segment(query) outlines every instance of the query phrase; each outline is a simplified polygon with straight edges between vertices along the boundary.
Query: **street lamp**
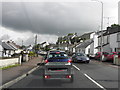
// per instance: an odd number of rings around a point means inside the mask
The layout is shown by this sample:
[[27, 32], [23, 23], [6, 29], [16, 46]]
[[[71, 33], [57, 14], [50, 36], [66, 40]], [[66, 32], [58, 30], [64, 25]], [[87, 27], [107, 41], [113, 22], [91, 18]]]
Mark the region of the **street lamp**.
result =
[[103, 48], [102, 46], [103, 42], [102, 44], [103, 40], [103, 29], [102, 31], [103, 27], [103, 2], [98, 0], [90, 0], [92, 1], [96, 1], [100, 3], [101, 3], [101, 61], [103, 59], [102, 55], [103, 57]]

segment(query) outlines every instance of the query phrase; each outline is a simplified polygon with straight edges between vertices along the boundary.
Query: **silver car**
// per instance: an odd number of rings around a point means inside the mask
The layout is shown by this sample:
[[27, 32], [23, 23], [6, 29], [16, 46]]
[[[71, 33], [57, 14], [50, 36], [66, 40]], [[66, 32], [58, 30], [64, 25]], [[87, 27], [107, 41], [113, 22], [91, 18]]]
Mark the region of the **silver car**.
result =
[[72, 57], [72, 62], [82, 62], [89, 63], [90, 61], [89, 57], [85, 54], [83, 53], [75, 53]]

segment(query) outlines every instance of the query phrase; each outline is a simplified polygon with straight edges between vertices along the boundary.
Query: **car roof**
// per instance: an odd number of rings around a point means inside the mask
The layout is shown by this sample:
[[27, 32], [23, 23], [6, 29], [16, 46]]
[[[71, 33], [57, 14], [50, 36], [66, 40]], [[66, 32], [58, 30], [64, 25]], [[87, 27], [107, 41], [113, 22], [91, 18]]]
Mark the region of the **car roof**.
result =
[[79, 53], [74, 53], [77, 54], [85, 54], [81, 52], [77, 52]]
[[52, 50], [54, 51], [49, 51], [49, 53], [52, 53], [61, 52], [59, 53], [64, 52], [65, 54], [65, 51], [54, 50], [56, 51]]

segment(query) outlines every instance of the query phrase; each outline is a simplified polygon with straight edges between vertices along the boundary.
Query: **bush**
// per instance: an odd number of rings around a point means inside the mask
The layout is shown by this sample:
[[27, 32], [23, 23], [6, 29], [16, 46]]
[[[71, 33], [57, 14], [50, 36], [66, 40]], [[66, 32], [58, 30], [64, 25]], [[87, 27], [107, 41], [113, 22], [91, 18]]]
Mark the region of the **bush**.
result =
[[36, 53], [32, 51], [30, 51], [28, 55], [29, 56], [36, 56]]

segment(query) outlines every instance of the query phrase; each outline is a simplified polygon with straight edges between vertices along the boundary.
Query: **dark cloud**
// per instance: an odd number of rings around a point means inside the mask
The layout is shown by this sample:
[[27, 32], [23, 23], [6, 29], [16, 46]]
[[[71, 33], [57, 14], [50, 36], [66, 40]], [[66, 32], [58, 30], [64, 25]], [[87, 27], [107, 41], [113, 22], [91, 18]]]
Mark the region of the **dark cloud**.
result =
[[118, 22], [120, 25], [120, 2], [119, 0], [118, 7]]
[[10, 38], [10, 36], [6, 34], [5, 34], [0, 37], [0, 41], [5, 40], [11, 39]]
[[100, 24], [100, 11], [96, 10], [100, 8], [100, 6], [97, 7], [98, 4], [94, 3], [86, 3], [88, 2], [80, 3], [82, 2], [76, 3], [60, 3], [48, 2], [50, 3], [44, 2], [45, 3], [41, 2], [37, 3], [33, 2], [29, 3], [31, 2], [26, 3], [22, 2], [18, 3], [19, 2], [9, 2], [11, 3], [5, 2], [7, 3], [2, 3], [2, 26], [9, 28], [11, 28], [16, 31], [31, 31], [35, 33], [46, 34], [60, 35], [64, 35], [71, 32], [84, 33], [84, 32], [96, 30], [97, 25]]
[[2, 3], [0, 1], [0, 26], [2, 23]]

